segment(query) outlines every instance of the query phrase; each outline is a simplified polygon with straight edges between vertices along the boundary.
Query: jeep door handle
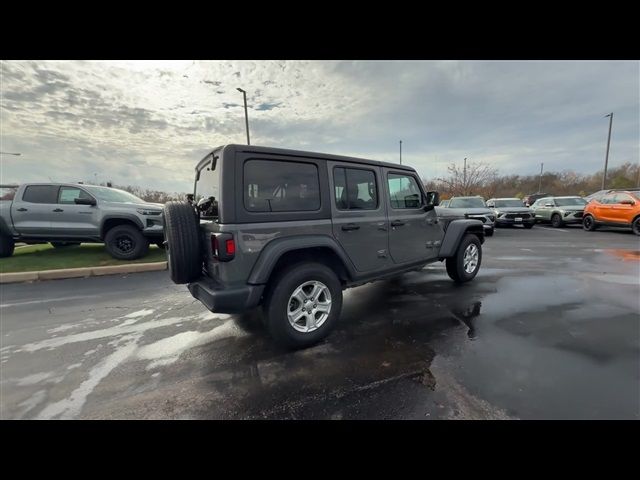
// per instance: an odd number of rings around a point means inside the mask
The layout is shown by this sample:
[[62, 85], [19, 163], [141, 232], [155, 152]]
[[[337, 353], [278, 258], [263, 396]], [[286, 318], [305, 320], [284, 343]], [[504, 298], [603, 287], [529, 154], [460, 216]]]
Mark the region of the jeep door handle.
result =
[[356, 230], [360, 229], [360, 226], [352, 223], [350, 223], [342, 226], [342, 230], [347, 231]]
[[17, 211], [22, 212], [28, 211], [28, 209], [24, 208], [18, 208]]
[[406, 223], [400, 220], [396, 220], [391, 222], [391, 226], [394, 227], [398, 226], [402, 226]]
[[54, 209], [53, 212], [62, 212], [65, 210], [58, 208], [56, 209]]

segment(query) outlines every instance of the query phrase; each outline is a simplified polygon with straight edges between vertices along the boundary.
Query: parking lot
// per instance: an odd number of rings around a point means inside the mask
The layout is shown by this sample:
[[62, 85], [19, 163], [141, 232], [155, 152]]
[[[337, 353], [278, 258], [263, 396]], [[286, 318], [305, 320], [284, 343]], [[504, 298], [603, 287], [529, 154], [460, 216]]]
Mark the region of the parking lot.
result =
[[340, 325], [321, 345], [295, 353], [278, 350], [267, 337], [258, 312], [238, 316], [210, 314], [184, 287], [172, 284], [166, 271], [1, 286], [1, 419], [413, 419], [561, 419], [639, 418], [640, 414], [640, 238], [625, 230], [584, 231], [579, 227], [552, 228], [539, 225], [528, 231], [520, 228], [499, 229], [485, 244], [482, 267], [475, 281], [458, 287], [447, 276], [443, 264], [433, 264], [420, 272], [347, 290]]

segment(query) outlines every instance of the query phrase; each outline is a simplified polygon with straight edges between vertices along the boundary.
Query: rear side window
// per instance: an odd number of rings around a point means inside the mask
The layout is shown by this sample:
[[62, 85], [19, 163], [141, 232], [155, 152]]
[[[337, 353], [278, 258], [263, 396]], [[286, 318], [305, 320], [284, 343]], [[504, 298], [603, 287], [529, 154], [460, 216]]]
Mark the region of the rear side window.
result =
[[422, 202], [422, 196], [421, 191], [414, 177], [407, 175], [403, 175], [390, 173], [388, 176], [388, 183], [391, 207], [395, 209], [413, 209], [421, 207]]
[[88, 199], [93, 198], [83, 190], [73, 187], [61, 187], [58, 196], [58, 203], [65, 204], [75, 204], [75, 198]]
[[337, 208], [341, 210], [375, 210], [378, 206], [377, 186], [374, 172], [370, 170], [347, 168], [341, 168], [339, 167], [334, 169], [334, 191]]
[[247, 211], [253, 212], [313, 211], [320, 209], [320, 192], [318, 170], [316, 164], [297, 162], [262, 160], [249, 160], [244, 164], [243, 185], [244, 204]]
[[58, 186], [42, 185], [32, 185], [26, 187], [21, 201], [32, 203], [53, 204], [57, 203]]

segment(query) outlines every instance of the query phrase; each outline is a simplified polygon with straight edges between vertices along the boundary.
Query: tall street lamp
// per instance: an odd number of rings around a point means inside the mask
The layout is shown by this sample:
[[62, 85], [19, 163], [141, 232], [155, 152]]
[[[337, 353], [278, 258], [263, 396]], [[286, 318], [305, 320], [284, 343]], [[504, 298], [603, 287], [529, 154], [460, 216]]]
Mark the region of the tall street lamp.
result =
[[246, 130], [247, 140], [247, 144], [250, 145], [249, 128], [248, 119], [247, 102], [246, 95], [246, 91], [238, 87], [237, 90], [242, 93], [243, 93], [244, 103], [245, 116]]
[[603, 118], [609, 117], [610, 118], [607, 144], [605, 161], [604, 172], [602, 182], [602, 190], [606, 189], [605, 188], [607, 172], [609, 152], [610, 147], [611, 133], [612, 129], [613, 111], [609, 114], [604, 116]]
[[400, 140], [399, 143], [399, 155], [400, 165], [402, 165], [402, 140]]

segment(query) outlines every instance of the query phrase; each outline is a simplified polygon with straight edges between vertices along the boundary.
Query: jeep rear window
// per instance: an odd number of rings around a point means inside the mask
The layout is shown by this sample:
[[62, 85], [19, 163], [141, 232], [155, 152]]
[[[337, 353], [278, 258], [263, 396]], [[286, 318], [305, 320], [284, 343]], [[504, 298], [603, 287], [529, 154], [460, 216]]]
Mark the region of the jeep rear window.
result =
[[244, 205], [248, 211], [257, 212], [313, 211], [320, 208], [319, 178], [316, 164], [298, 162], [263, 160], [249, 160], [244, 165], [244, 173], [243, 177]]
[[216, 201], [219, 201], [219, 181], [220, 171], [216, 168], [218, 163], [217, 161], [218, 157], [214, 156], [210, 156], [211, 160], [200, 170], [197, 172], [194, 196], [196, 201], [202, 198], [207, 198], [214, 197]]

